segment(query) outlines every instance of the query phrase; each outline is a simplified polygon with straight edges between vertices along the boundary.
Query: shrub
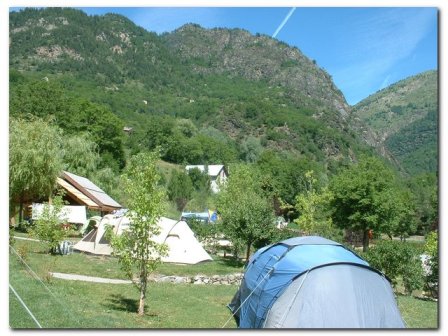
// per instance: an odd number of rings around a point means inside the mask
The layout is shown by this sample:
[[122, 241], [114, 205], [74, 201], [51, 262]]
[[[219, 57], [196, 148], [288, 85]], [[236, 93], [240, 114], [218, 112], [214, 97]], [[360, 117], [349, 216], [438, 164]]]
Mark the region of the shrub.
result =
[[17, 253], [20, 258], [20, 260], [23, 264], [24, 263], [28, 260], [28, 251], [29, 253], [28, 246], [26, 245], [22, 245], [17, 248]]
[[42, 212], [36, 222], [35, 226], [31, 231], [31, 235], [42, 241], [48, 245], [51, 254], [56, 254], [60, 244], [67, 236], [69, 232], [66, 226], [63, 225], [65, 221], [66, 215], [63, 210], [63, 202], [62, 197], [59, 195], [54, 197], [52, 205], [48, 204], [44, 204]]
[[386, 274], [391, 280], [394, 287], [396, 287], [399, 278], [402, 279], [406, 294], [410, 295], [414, 289], [421, 289], [423, 285], [423, 270], [419, 254], [413, 245], [408, 244], [404, 242], [388, 240], [380, 240], [376, 245], [363, 255], [370, 265]]
[[426, 236], [425, 250], [425, 254], [429, 257], [425, 261], [425, 265], [428, 269], [428, 272], [425, 272], [425, 280], [424, 289], [432, 294], [430, 296], [437, 298], [438, 296], [438, 280], [439, 268], [438, 239], [438, 235], [437, 231], [433, 231]]
[[193, 219], [189, 219], [188, 224], [198, 240], [200, 241], [209, 252], [216, 253], [219, 248], [218, 240], [223, 237], [222, 230], [222, 225], [218, 223], [204, 223], [198, 220]]

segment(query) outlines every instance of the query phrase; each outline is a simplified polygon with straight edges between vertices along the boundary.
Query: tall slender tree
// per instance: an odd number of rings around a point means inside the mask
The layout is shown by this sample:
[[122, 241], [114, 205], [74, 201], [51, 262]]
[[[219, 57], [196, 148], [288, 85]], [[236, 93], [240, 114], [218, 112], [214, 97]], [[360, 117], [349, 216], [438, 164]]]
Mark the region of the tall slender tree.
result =
[[114, 236], [109, 232], [112, 246], [121, 266], [140, 292], [138, 315], [143, 316], [149, 274], [154, 271], [161, 262], [161, 258], [167, 254], [168, 250], [166, 245], [155, 242], [153, 237], [161, 232], [158, 222], [163, 212], [166, 201], [165, 191], [159, 183], [160, 177], [156, 168], [156, 163], [159, 158], [158, 152], [141, 153], [131, 158], [123, 175], [123, 183], [125, 192], [127, 196], [128, 215], [132, 223], [129, 229], [120, 236]]

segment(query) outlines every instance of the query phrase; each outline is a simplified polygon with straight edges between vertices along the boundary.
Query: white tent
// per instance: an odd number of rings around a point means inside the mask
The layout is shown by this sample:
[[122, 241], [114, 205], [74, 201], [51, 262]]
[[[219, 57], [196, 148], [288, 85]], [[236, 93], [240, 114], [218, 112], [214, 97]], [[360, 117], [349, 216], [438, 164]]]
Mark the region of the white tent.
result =
[[[163, 262], [179, 263], [184, 264], [195, 264], [199, 262], [212, 259], [197, 240], [189, 226], [185, 221], [178, 221], [163, 217], [161, 217], [158, 223], [161, 229], [161, 233], [153, 238], [154, 242], [167, 244], [169, 249], [168, 256], [161, 258]], [[112, 226], [115, 234], [120, 235], [124, 231], [128, 229], [131, 224], [129, 217], [110, 214], [103, 217], [97, 227], [91, 231], [80, 241], [74, 245], [74, 249], [85, 252], [102, 255], [111, 255], [113, 250], [106, 238], [104, 237], [106, 225]]]

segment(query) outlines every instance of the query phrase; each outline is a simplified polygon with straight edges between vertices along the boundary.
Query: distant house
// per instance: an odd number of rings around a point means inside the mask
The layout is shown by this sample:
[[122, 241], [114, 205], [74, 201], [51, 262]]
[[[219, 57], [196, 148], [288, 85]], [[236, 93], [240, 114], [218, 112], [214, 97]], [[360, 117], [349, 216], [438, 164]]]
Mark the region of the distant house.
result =
[[128, 133], [128, 135], [132, 133], [133, 129], [132, 127], [125, 126], [124, 128], [123, 126], [123, 130], [127, 135]]
[[215, 193], [219, 192], [220, 191], [219, 184], [221, 183], [225, 183], [228, 177], [228, 175], [224, 165], [188, 165], [187, 164], [186, 169], [188, 171], [195, 168], [199, 169], [202, 172], [207, 172], [210, 178], [211, 184], [211, 190]]

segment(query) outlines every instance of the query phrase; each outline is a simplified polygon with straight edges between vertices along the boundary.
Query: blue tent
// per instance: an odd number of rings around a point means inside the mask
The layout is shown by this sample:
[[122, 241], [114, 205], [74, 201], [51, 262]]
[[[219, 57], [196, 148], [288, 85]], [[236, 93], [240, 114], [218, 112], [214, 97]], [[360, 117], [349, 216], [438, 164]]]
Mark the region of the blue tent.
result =
[[251, 258], [248, 264], [240, 287], [229, 306], [235, 317], [240, 328], [401, 328], [405, 327], [396, 303], [393, 291], [387, 278], [380, 272], [370, 267], [366, 261], [339, 243], [319, 237], [308, 236], [288, 239], [258, 250]]

